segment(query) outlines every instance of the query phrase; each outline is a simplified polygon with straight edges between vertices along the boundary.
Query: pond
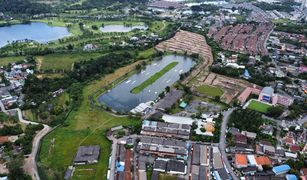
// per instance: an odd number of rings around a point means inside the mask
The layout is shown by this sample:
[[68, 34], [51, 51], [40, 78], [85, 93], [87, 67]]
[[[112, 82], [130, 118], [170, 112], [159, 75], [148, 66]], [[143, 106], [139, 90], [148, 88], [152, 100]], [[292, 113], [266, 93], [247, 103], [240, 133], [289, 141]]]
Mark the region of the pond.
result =
[[[127, 112], [139, 105], [141, 103], [155, 100], [161, 92], [165, 90], [166, 87], [172, 85], [179, 80], [181, 74], [188, 72], [196, 63], [191, 58], [180, 55], [166, 55], [159, 59], [155, 59], [151, 64], [147, 65], [145, 69], [138, 73], [133, 75], [126, 80], [107, 92], [107, 93], [101, 95], [98, 99], [100, 103], [107, 106], [116, 111], [121, 112]], [[178, 62], [178, 64], [167, 72], [161, 77], [152, 84], [148, 86], [139, 93], [134, 94], [130, 92], [133, 88], [141, 84], [149, 78], [156, 73], [160, 71], [165, 67], [172, 62]]]
[[57, 27], [49, 26], [48, 24], [40, 22], [32, 22], [34, 23], [26, 24], [20, 24], [8, 26], [0, 27], [0, 47], [2, 47], [14, 41], [25, 40], [25, 39], [32, 40], [36, 41], [40, 43], [45, 43], [51, 41], [60, 39], [70, 35], [69, 30], [65, 27]]
[[131, 26], [119, 25], [105, 25], [104, 27], [100, 27], [100, 30], [103, 32], [129, 32], [135, 29], [146, 30], [148, 27], [145, 25], [135, 25]]

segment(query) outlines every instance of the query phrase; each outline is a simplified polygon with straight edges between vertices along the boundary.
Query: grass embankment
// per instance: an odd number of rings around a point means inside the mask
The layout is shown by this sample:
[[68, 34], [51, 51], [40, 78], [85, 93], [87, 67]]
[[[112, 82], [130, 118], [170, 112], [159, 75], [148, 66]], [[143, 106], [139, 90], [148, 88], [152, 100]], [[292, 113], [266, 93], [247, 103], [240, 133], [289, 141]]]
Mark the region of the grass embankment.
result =
[[169, 64], [160, 71], [156, 73], [139, 85], [135, 87], [131, 90], [131, 94], [132, 93], [136, 94], [141, 92], [143, 90], [148, 86], [152, 84], [156, 81], [166, 73], [176, 66], [179, 63], [177, 62], [173, 62]]
[[254, 100], [251, 100], [251, 101], [248, 106], [247, 108], [253, 110], [263, 113], [266, 113], [271, 106], [267, 104]]
[[59, 179], [63, 178], [67, 167], [71, 164], [79, 146], [82, 145], [100, 145], [101, 149], [99, 160], [100, 161], [96, 164], [81, 166], [77, 166], [74, 174], [73, 179], [106, 179], [109, 158], [111, 151], [111, 142], [106, 137], [106, 133], [109, 128], [120, 125], [134, 125], [140, 123], [137, 119], [126, 117], [120, 117], [114, 116], [105, 111], [90, 108], [90, 103], [87, 98], [98, 89], [105, 86], [135, 69], [137, 62], [128, 66], [121, 68], [110, 74], [96, 81], [92, 82], [83, 89], [82, 95], [84, 99], [78, 111], [73, 111], [69, 116], [64, 126], [61, 126], [57, 128], [45, 137], [42, 142], [41, 149], [39, 154], [38, 163], [42, 173], [41, 178], [44, 179]]
[[200, 85], [202, 86], [198, 86], [197, 89], [198, 92], [205, 95], [206, 96], [212, 97], [219, 96], [219, 97], [223, 95], [224, 91], [223, 93], [223, 90], [218, 87], [211, 86], [207, 85]]

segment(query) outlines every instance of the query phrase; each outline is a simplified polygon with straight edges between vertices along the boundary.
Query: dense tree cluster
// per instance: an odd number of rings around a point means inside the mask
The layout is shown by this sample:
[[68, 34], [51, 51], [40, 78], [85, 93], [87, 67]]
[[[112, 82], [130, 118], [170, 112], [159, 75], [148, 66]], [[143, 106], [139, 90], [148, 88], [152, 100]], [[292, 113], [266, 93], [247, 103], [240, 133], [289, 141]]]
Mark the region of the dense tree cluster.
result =
[[272, 3], [261, 2], [254, 4], [263, 10], [267, 11], [271, 11], [275, 10], [279, 11], [290, 12], [294, 10], [295, 9], [291, 6], [294, 5], [294, 4], [289, 1], [284, 1], [286, 2], [278, 3], [274, 3], [270, 4]]
[[239, 110], [235, 110], [231, 115], [228, 124], [229, 122], [229, 127], [233, 127], [237, 128], [241, 130], [244, 130], [252, 132], [259, 132], [259, 127], [264, 123], [264, 119], [262, 118], [260, 113], [247, 109], [237, 109]]
[[28, 125], [27, 125], [23, 136], [20, 137], [15, 143], [16, 145], [20, 145], [21, 146], [24, 153], [25, 154], [30, 154], [32, 150], [32, 141], [37, 131], [43, 129], [43, 125], [41, 124], [36, 125], [30, 124]]
[[275, 27], [276, 32], [277, 31], [281, 31], [291, 33], [302, 34], [306, 36], [307, 36], [307, 30], [306, 23], [301, 24], [297, 23], [298, 24], [294, 23], [277, 23]]
[[241, 69], [237, 69], [230, 67], [224, 67], [216, 66], [212, 66], [211, 69], [211, 71], [215, 73], [220, 74], [227, 76], [234, 77], [238, 77], [243, 74], [243, 70]]
[[295, 102], [290, 106], [289, 107], [290, 113], [287, 118], [291, 119], [295, 119], [299, 117], [302, 113], [307, 112], [307, 104], [304, 102], [293, 101]]
[[272, 107], [268, 108], [267, 115], [275, 118], [279, 117], [284, 111], [284, 108], [281, 106], [270, 106]]
[[70, 73], [70, 77], [78, 81], [79, 82], [83, 82], [92, 78], [96, 75], [107, 74], [112, 73], [116, 68], [124, 66], [131, 62], [131, 58], [132, 58], [131, 54], [127, 52], [123, 52], [121, 53], [111, 53], [107, 55], [103, 56], [100, 57], [94, 60], [88, 61], [83, 61], [74, 64], [74, 69], [75, 70]]
[[23, 156], [19, 155], [21, 156], [13, 157], [7, 164], [7, 166], [9, 171], [8, 178], [12, 180], [30, 180], [32, 179], [31, 176], [30, 176], [26, 174], [25, 173], [23, 169]]
[[12, 135], [18, 135], [23, 133], [23, 131], [20, 124], [15, 124], [17, 125], [11, 126], [4, 125], [3, 128], [0, 129], [0, 134], [1, 136]]
[[191, 6], [191, 10], [195, 12], [199, 12], [204, 11], [204, 12], [209, 11], [214, 12], [218, 10], [220, 8], [214, 5], [207, 5], [203, 4], [201, 5], [197, 5]]
[[272, 123], [267, 120], [262, 118], [262, 115], [259, 113], [255, 111], [247, 109], [236, 109], [231, 115], [228, 123], [228, 127], [234, 127], [239, 129], [242, 131], [246, 131], [258, 133], [257, 134], [256, 140], [258, 141], [261, 140], [265, 140], [271, 142], [274, 146], [277, 142], [277, 140], [271, 136], [261, 133], [260, 125]]
[[0, 12], [8, 13], [13, 15], [18, 14], [27, 14], [31, 15], [45, 13], [50, 13], [52, 8], [48, 5], [47, 4], [43, 4], [32, 2], [28, 0], [1, 0], [0, 3]]

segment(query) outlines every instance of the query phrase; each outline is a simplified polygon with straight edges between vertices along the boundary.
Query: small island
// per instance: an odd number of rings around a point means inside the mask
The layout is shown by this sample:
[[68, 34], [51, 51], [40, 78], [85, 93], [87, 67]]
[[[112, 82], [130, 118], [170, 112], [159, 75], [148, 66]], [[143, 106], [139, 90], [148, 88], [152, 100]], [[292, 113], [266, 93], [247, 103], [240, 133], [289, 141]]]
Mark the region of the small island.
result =
[[166, 66], [160, 71], [156, 73], [149, 78], [145, 81], [139, 85], [135, 87], [131, 90], [131, 94], [132, 93], [136, 94], [141, 92], [143, 90], [148, 86], [152, 84], [156, 81], [166, 73], [176, 66], [179, 62], [173, 62], [171, 63]]

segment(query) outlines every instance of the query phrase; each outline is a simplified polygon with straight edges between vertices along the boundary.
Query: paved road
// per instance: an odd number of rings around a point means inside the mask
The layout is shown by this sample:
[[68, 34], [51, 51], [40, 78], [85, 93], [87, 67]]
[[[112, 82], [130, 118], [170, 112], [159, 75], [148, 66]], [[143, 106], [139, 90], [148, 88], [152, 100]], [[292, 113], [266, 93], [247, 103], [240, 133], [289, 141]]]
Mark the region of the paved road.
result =
[[307, 122], [307, 115], [306, 115], [301, 118], [297, 120], [298, 124], [302, 126], [303, 124]]
[[116, 161], [115, 162], [116, 156], [117, 146], [118, 140], [112, 136], [108, 136], [108, 139], [112, 141], [112, 145], [111, 158], [111, 162], [110, 175], [109, 180], [114, 180], [115, 171], [115, 167]]
[[239, 179], [234, 173], [231, 166], [229, 161], [228, 160], [225, 149], [226, 149], [226, 133], [227, 125], [229, 118], [231, 114], [234, 110], [234, 108], [232, 108], [227, 111], [223, 112], [223, 121], [221, 126], [221, 130], [220, 137], [219, 146], [221, 153], [223, 161], [232, 178], [232, 179], [236, 180], [240, 180]]
[[[27, 159], [26, 157], [24, 164], [24, 171], [32, 177], [32, 179], [40, 180], [39, 174], [38, 173], [36, 161], [36, 157], [38, 150], [40, 142], [40, 141], [45, 135], [51, 131], [51, 129], [48, 125], [44, 125], [43, 123], [44, 128], [36, 134], [33, 140], [32, 145], [32, 150], [31, 155], [30, 153]], [[24, 119], [23, 118], [22, 111], [18, 108], [14, 109], [8, 111], [17, 111], [18, 115], [18, 118], [21, 123], [28, 124], [39, 124], [39, 123], [28, 121]], [[0, 100], [0, 105], [1, 109], [4, 113], [8, 113], [7, 109], [6, 111], [3, 104]]]

